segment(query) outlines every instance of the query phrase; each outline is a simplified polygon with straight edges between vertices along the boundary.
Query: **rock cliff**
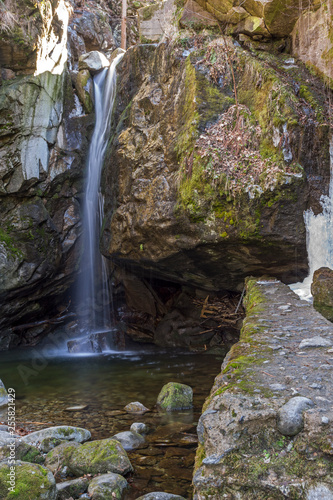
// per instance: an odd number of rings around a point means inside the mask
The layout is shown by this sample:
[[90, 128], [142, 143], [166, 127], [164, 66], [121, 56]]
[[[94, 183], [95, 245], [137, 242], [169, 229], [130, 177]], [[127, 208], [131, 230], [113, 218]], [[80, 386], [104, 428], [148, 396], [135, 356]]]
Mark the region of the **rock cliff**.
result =
[[326, 192], [329, 175], [329, 113], [325, 87], [299, 63], [286, 54], [274, 55], [248, 49], [229, 39], [210, 34], [181, 39], [173, 45], [142, 45], [129, 49], [119, 67], [119, 84], [114, 123], [115, 130], [105, 171], [103, 186], [106, 197], [106, 218], [102, 243], [104, 253], [121, 266], [127, 266], [139, 273], [208, 289], [241, 290], [246, 275], [266, 273], [277, 276], [286, 282], [292, 282], [307, 273], [303, 211], [311, 205], [316, 212], [321, 194]]

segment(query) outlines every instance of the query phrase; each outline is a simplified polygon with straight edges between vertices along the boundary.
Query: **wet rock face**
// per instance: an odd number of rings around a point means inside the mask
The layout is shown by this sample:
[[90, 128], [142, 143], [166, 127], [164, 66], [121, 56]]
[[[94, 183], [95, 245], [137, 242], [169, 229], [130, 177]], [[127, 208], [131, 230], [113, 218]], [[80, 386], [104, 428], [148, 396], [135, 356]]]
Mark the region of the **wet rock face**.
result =
[[333, 271], [329, 268], [324, 267], [315, 271], [311, 288], [311, 292], [313, 296], [313, 304], [316, 310], [329, 320], [333, 322]]
[[[194, 50], [186, 60], [188, 52], [178, 47], [169, 48], [162, 44], [140, 46], [129, 49], [119, 67], [119, 82], [114, 124], [117, 130], [106, 166], [103, 187], [106, 197], [106, 222], [102, 241], [103, 253], [122, 266], [131, 267], [134, 272], [209, 289], [240, 290], [246, 275], [268, 274], [277, 276], [286, 282], [292, 282], [307, 273], [303, 211], [310, 204], [318, 210], [320, 194], [326, 191], [325, 182], [329, 175], [328, 128], [321, 124], [315, 105], [305, 105], [307, 116], [303, 114], [303, 101], [299, 102], [298, 91], [291, 79], [297, 74], [286, 63], [286, 56], [259, 59], [232, 45], [228, 49], [243, 70], [236, 74], [239, 101], [250, 109], [251, 120], [255, 120], [261, 131], [253, 147], [263, 159], [280, 158], [274, 175], [268, 163], [256, 180], [250, 180], [252, 166], [247, 173], [248, 184], [233, 192], [228, 180], [229, 171], [214, 173], [214, 151], [203, 151], [199, 145], [201, 134], [213, 135], [209, 127], [219, 119], [224, 120], [233, 100], [231, 75], [221, 73], [219, 85], [212, 84], [208, 70]], [[226, 151], [220, 150], [221, 157], [237, 156], [233, 142]], [[310, 77], [303, 67], [296, 67], [303, 79]], [[223, 53], [222, 41], [216, 42], [215, 53]], [[254, 128], [250, 123], [241, 132]], [[238, 158], [246, 171], [244, 158]], [[324, 140], [324, 149], [319, 145]]]
[[50, 327], [49, 322], [34, 328], [25, 326], [41, 320], [57, 317], [68, 301], [63, 297], [76, 277], [79, 258], [80, 214], [80, 196], [90, 133], [94, 123], [91, 73], [87, 71], [69, 73], [68, 69], [78, 68], [78, 57], [90, 49], [103, 50], [113, 49], [114, 44], [111, 27], [99, 6], [90, 13], [89, 6], [76, 10], [62, 0], [39, 2], [10, 2], [6, 0], [0, 7], [2, 21], [0, 28], [0, 63], [1, 67], [0, 88], [0, 319], [0, 349], [7, 349], [22, 344], [37, 343]]

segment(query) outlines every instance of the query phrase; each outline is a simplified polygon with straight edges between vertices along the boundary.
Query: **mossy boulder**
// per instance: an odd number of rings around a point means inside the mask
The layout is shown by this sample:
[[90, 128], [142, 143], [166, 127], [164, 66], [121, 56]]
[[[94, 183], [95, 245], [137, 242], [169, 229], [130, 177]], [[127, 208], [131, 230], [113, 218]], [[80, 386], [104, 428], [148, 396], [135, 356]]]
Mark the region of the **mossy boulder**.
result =
[[112, 473], [108, 473], [99, 476], [93, 479], [89, 484], [88, 492], [92, 500], [122, 500], [124, 492], [129, 486], [125, 478], [118, 474]]
[[157, 405], [162, 409], [166, 411], [170, 411], [181, 410], [189, 409], [193, 407], [193, 391], [191, 387], [187, 385], [174, 382], [170, 382], [164, 386], [158, 396], [157, 401]]
[[94, 474], [111, 472], [123, 475], [133, 470], [132, 466], [126, 453], [121, 444], [117, 441], [113, 439], [105, 439], [86, 443], [74, 449], [73, 453], [71, 453], [67, 464], [71, 472], [77, 476], [85, 474]]
[[313, 305], [315, 309], [319, 312], [326, 318], [331, 321], [333, 321], [333, 270], [327, 267], [323, 267], [315, 271], [313, 277], [313, 281], [311, 287], [311, 292], [313, 296]]
[[[7, 463], [0, 463], [0, 498], [3, 500], [8, 500], [16, 498], [20, 500], [56, 500], [57, 494], [56, 483], [51, 471], [40, 465], [24, 462], [17, 460], [12, 470]], [[15, 480], [13, 483], [13, 489], [9, 490], [12, 486], [9, 480], [10, 472], [14, 470], [15, 472]]]
[[67, 481], [57, 484], [57, 500], [67, 500], [70, 498], [79, 498], [79, 496], [86, 492], [88, 488], [88, 479], [83, 477], [76, 479]]

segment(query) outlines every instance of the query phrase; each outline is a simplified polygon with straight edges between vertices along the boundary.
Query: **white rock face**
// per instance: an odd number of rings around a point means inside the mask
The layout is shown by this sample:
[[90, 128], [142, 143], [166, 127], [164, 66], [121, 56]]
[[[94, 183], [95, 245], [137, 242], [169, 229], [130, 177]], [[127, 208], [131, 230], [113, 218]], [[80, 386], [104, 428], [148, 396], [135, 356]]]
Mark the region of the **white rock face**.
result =
[[308, 348], [321, 347], [325, 347], [333, 345], [330, 341], [319, 336], [315, 336], [317, 337], [307, 338], [309, 339], [303, 339], [299, 345], [299, 349]]
[[104, 68], [109, 67], [110, 63], [108, 59], [104, 55], [103, 53], [96, 51], [92, 51], [82, 55], [79, 59], [79, 70], [87, 69], [93, 74], [97, 73]]

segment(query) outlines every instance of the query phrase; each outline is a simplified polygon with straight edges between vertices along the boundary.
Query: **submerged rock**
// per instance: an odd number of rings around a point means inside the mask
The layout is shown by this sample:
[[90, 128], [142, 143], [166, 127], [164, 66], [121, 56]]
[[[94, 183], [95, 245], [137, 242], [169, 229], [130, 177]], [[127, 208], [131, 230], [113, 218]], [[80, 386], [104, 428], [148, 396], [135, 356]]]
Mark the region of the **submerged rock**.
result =
[[291, 399], [284, 405], [279, 409], [277, 416], [277, 426], [279, 430], [283, 435], [288, 436], [293, 436], [299, 433], [303, 428], [304, 423], [303, 420], [303, 412], [313, 407], [314, 403], [310, 399], [303, 397], [298, 396]]
[[80, 443], [87, 441], [91, 438], [91, 433], [87, 430], [82, 428], [70, 426], [55, 426], [57, 427], [52, 427], [31, 433], [21, 438], [24, 442], [34, 444], [42, 442], [45, 439], [53, 438], [54, 439], [59, 439], [69, 441], [74, 441]]
[[6, 463], [0, 463], [0, 496], [1, 500], [16, 498], [24, 500], [26, 499], [43, 500], [56, 500], [57, 494], [56, 483], [52, 473], [46, 468], [40, 465], [23, 462], [19, 460], [15, 462], [15, 469], [14, 492], [12, 492], [8, 489], [10, 485], [8, 482], [10, 475], [10, 466]]
[[161, 408], [167, 411], [182, 410], [188, 409], [192, 408], [193, 404], [193, 391], [191, 387], [186, 385], [174, 382], [170, 382], [163, 387], [157, 399], [157, 405]]
[[143, 445], [145, 441], [144, 437], [140, 434], [136, 432], [131, 430], [132, 431], [126, 431], [115, 434], [112, 438], [120, 442], [124, 449], [128, 451], [131, 450], [138, 448]]
[[138, 402], [132, 402], [130, 403], [124, 407], [124, 411], [125, 410], [130, 413], [144, 413], [148, 411], [149, 411], [149, 409], [145, 407], [142, 403]]
[[92, 500], [102, 500], [110, 498], [111, 499], [121, 500], [123, 497], [123, 493], [129, 486], [125, 478], [118, 474], [112, 473], [108, 473], [97, 477], [92, 480], [89, 485], [88, 492]]
[[141, 434], [146, 434], [148, 431], [148, 427], [146, 424], [142, 423], [141, 423], [136, 422], [131, 425], [130, 430], [136, 433]]
[[333, 321], [333, 271], [327, 267], [323, 267], [315, 271], [313, 277], [313, 281], [311, 287], [311, 292], [313, 296], [313, 304], [314, 308], [330, 321]]

